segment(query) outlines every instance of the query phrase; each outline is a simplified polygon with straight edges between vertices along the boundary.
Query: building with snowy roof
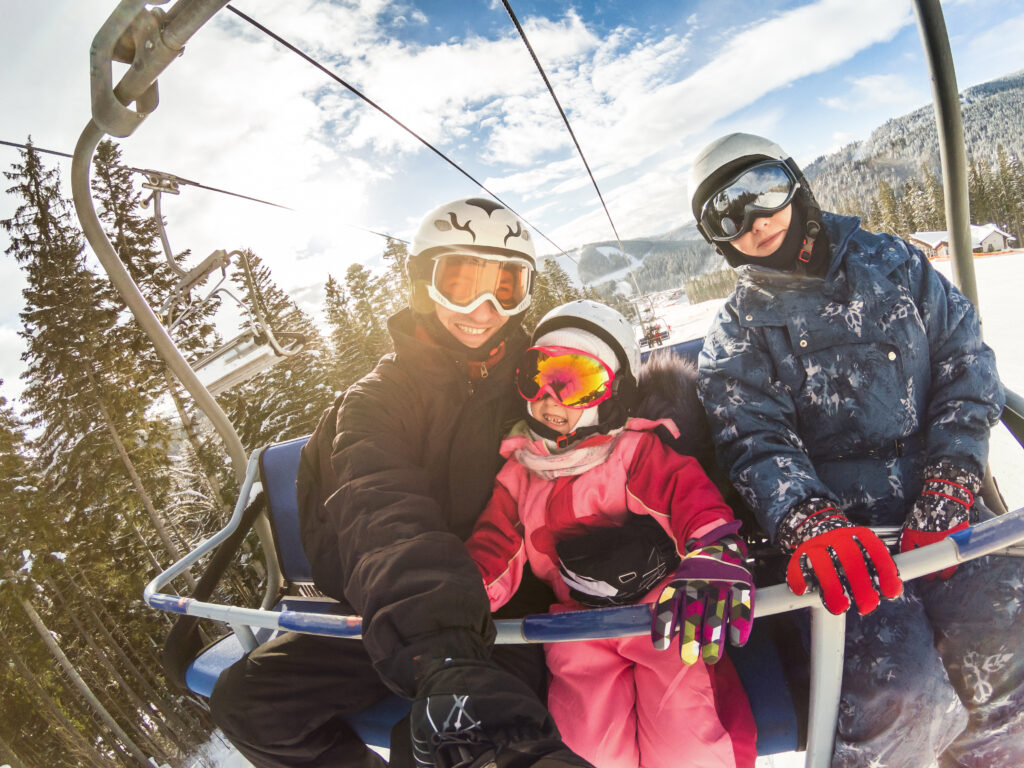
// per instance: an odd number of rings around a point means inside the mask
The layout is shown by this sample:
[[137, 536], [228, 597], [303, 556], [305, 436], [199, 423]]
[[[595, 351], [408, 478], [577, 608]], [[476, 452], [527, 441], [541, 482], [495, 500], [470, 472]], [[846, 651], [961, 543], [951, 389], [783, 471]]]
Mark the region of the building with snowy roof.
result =
[[[1011, 247], [1010, 243], [1017, 241], [1014, 236], [1002, 230], [994, 222], [983, 225], [971, 225], [971, 247], [974, 252], [990, 252], [1006, 250]], [[924, 231], [908, 235], [906, 239], [925, 253], [928, 258], [949, 258], [949, 237], [947, 231]]]

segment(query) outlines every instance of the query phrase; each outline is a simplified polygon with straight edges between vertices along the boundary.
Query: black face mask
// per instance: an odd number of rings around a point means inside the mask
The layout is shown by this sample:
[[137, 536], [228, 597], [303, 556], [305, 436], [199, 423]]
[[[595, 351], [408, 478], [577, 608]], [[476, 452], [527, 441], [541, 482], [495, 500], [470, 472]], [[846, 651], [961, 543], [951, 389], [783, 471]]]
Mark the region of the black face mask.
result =
[[[801, 187], [793, 198], [791, 221], [784, 240], [772, 255], [762, 257], [751, 257], [742, 253], [730, 243], [719, 243], [718, 247], [729, 264], [733, 268], [746, 264], [783, 271], [800, 271], [806, 274], [823, 276], [827, 270], [829, 248], [827, 238], [821, 225], [820, 210], [816, 205], [809, 205], [806, 191]], [[808, 222], [816, 232], [812, 254], [807, 262], [799, 261], [799, 256], [808, 232]]]

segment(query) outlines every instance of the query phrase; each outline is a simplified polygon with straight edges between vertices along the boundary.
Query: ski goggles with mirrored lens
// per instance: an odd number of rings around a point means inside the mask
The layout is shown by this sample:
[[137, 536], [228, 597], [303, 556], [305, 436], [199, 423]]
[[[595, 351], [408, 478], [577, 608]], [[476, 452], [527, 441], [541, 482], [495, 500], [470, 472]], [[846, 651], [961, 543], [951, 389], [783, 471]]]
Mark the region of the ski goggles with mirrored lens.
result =
[[481, 254], [450, 252], [435, 258], [428, 294], [433, 301], [455, 312], [466, 314], [472, 312], [485, 301], [491, 301], [496, 311], [503, 316], [512, 316], [525, 310], [530, 304], [530, 289], [533, 266], [526, 260], [513, 257], [490, 258]]
[[712, 240], [719, 242], [733, 241], [749, 231], [755, 219], [782, 209], [792, 201], [797, 187], [797, 180], [791, 168], [782, 161], [772, 160], [752, 166], [713, 193], [703, 207], [700, 217], [701, 223]]
[[524, 399], [534, 402], [548, 394], [565, 407], [583, 409], [596, 406], [611, 396], [614, 375], [610, 368], [600, 359], [580, 350], [557, 346], [531, 347], [524, 353], [516, 373], [516, 381], [519, 392]]

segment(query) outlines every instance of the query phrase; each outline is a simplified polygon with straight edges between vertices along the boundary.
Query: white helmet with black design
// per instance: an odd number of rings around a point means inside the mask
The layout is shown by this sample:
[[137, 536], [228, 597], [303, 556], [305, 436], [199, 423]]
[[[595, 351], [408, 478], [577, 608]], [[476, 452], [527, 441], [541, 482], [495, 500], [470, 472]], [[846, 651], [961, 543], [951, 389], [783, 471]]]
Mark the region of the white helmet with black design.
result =
[[[414, 310], [423, 313], [433, 312], [433, 302], [447, 304], [447, 300], [433, 284], [434, 268], [438, 260], [447, 255], [460, 254], [498, 262], [507, 262], [521, 266], [523, 285], [509, 306], [501, 306], [495, 296], [489, 296], [501, 314], [518, 316], [527, 310], [533, 287], [533, 274], [536, 268], [536, 255], [532, 236], [523, 221], [505, 206], [491, 199], [473, 197], [455, 200], [437, 207], [425, 215], [412, 241], [408, 266], [411, 290], [411, 304]], [[469, 312], [479, 305], [477, 301], [467, 305], [449, 306], [457, 311]]]

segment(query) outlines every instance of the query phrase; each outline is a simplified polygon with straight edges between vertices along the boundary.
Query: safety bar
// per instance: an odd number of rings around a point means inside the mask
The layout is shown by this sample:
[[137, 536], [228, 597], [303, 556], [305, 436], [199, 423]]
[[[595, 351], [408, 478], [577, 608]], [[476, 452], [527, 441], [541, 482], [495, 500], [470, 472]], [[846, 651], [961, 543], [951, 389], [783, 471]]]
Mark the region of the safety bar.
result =
[[[231, 520], [223, 529], [152, 580], [144, 589], [144, 599], [150, 606], [162, 610], [232, 623], [242, 622], [258, 628], [289, 630], [334, 637], [359, 638], [361, 618], [354, 616], [327, 615], [295, 611], [275, 611], [221, 605], [163, 593], [159, 590], [188, 569], [230, 535], [237, 526], [258, 474], [258, 454], [253, 455]], [[521, 619], [495, 620], [498, 644], [562, 642], [643, 635], [650, 631], [650, 605], [634, 605], [528, 616]], [[934, 544], [896, 555], [894, 559], [903, 579], [907, 581], [993, 553], [1002, 554], [1024, 539], [1024, 507], [958, 532]], [[815, 591], [799, 596], [792, 593], [785, 583], [758, 588], [754, 619], [798, 609], [820, 606], [822, 602]]]

